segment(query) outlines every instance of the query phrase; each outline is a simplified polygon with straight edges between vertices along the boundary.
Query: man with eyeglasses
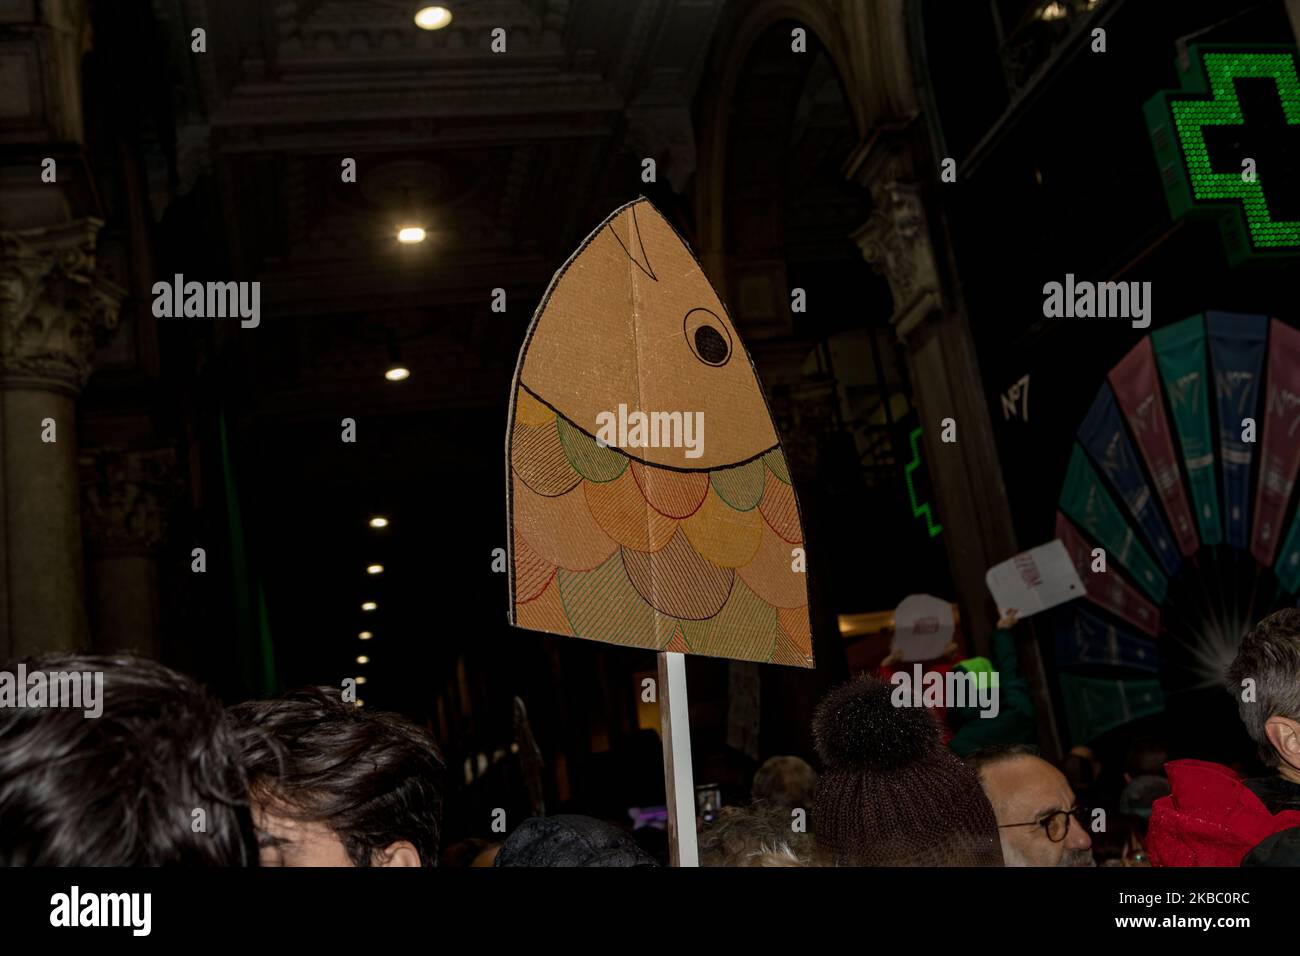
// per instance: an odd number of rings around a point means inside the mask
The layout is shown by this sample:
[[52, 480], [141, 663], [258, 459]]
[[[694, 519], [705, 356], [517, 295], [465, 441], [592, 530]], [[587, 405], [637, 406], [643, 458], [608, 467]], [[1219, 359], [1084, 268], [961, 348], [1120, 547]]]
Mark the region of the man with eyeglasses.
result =
[[976, 770], [996, 816], [1006, 866], [1035, 867], [1060, 866], [1094, 866], [1086, 811], [1080, 808], [1066, 778], [1056, 767], [1039, 757], [1036, 749], [1029, 745], [1016, 744], [980, 749], [966, 758], [966, 763]]

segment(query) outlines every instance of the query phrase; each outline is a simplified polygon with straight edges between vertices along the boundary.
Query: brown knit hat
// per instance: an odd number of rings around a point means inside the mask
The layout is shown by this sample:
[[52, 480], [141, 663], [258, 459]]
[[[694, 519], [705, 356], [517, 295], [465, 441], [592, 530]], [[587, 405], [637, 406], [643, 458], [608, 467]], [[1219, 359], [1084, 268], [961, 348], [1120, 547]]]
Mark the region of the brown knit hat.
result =
[[819, 705], [813, 723], [815, 746], [824, 768], [816, 796], [814, 818], [818, 846], [837, 865], [878, 866], [1003, 866], [1003, 860], [995, 815], [976, 775], [942, 744], [938, 723], [926, 708], [893, 706], [891, 686], [866, 675], [832, 690]]

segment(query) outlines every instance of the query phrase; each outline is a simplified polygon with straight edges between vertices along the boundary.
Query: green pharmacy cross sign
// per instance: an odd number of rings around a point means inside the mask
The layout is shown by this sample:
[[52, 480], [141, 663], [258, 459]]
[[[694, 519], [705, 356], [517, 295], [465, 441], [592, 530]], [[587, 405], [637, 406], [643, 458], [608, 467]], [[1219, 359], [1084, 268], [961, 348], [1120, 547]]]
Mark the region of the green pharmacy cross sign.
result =
[[1146, 102], [1144, 109], [1172, 216], [1177, 219], [1186, 215], [1218, 219], [1230, 263], [1234, 265], [1248, 258], [1300, 255], [1300, 203], [1295, 192], [1300, 186], [1300, 85], [1295, 47], [1271, 48], [1193, 45], [1180, 61], [1181, 90], [1161, 92]]
[[904, 471], [911, 506], [914, 518], [924, 516], [929, 536], [933, 538], [942, 532], [942, 526], [936, 523], [933, 518], [931, 506], [927, 503], [918, 503], [917, 487], [912, 475], [921, 467], [921, 456], [919, 448], [919, 442], [922, 435], [922, 429], [918, 426], [910, 433], [910, 443], [912, 455], [912, 459], [905, 467]]

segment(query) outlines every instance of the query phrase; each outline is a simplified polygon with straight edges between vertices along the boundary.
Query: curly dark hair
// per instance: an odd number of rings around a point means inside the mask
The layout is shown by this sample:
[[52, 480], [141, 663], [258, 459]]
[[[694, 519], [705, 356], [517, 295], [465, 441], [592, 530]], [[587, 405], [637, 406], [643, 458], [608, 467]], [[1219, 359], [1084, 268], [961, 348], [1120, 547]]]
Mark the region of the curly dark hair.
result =
[[256, 866], [258, 856], [239, 744], [219, 702], [194, 681], [155, 662], [143, 658], [50, 655], [23, 662], [28, 672], [103, 673], [101, 714], [89, 717], [81, 708], [48, 707], [0, 708], [0, 866]]
[[270, 802], [293, 819], [325, 823], [340, 839], [354, 865], [370, 866], [375, 854], [399, 840], [412, 843], [425, 867], [437, 865], [440, 831], [442, 758], [427, 732], [399, 715], [365, 710], [343, 700], [339, 689], [312, 686], [275, 699], [242, 703], [230, 709], [243, 743], [243, 758], [254, 800]]

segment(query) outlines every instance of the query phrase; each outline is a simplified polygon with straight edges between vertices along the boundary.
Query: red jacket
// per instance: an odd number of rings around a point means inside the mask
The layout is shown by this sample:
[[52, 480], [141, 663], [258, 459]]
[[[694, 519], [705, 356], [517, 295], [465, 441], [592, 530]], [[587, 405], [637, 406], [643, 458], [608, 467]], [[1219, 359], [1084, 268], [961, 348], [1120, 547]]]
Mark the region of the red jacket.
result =
[[1300, 811], [1285, 810], [1273, 815], [1232, 769], [1218, 764], [1195, 760], [1178, 760], [1167, 763], [1165, 767], [1172, 793], [1154, 802], [1146, 846], [1154, 866], [1240, 866], [1247, 853], [1271, 835], [1285, 829], [1300, 826]]

